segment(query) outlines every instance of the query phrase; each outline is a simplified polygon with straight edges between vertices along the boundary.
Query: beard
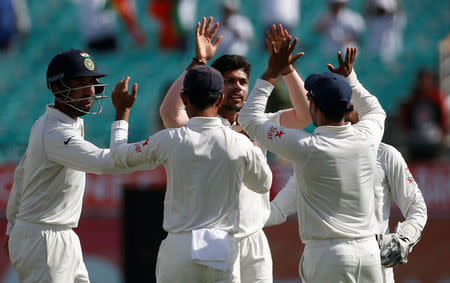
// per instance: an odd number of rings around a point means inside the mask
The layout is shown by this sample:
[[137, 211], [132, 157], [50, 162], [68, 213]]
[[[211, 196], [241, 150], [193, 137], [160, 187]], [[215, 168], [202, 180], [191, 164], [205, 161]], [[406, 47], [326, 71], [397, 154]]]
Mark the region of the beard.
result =
[[[92, 102], [90, 106], [84, 105], [78, 105], [71, 103], [69, 103], [67, 104], [73, 107], [69, 107], [69, 110], [72, 115], [78, 117], [83, 116], [89, 113], [92, 107]], [[85, 113], [86, 111], [87, 113]]]
[[223, 104], [219, 107], [227, 111], [232, 111], [239, 112], [242, 108], [244, 106], [231, 105], [227, 104], [225, 105]]

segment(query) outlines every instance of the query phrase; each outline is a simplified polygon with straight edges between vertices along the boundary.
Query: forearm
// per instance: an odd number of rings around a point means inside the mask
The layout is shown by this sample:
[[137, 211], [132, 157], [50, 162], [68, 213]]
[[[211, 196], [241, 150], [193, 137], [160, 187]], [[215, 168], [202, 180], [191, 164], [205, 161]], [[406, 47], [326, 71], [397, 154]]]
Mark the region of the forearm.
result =
[[384, 126], [384, 122], [386, 115], [377, 98], [364, 88], [357, 78], [355, 71], [353, 70], [347, 78], [352, 90], [352, 102], [356, 111], [358, 112], [359, 119], [364, 120], [365, 118], [369, 118], [375, 120], [379, 123]]
[[185, 108], [180, 95], [183, 87], [183, 83], [186, 72], [185, 70], [178, 78], [170, 87], [166, 94], [160, 107], [160, 115], [164, 125], [167, 128], [171, 128], [182, 127], [188, 122], [189, 118], [186, 113]]
[[404, 212], [405, 217], [405, 221], [410, 223], [416, 227], [421, 231], [423, 230], [427, 220], [427, 210], [425, 202], [423, 197], [419, 188], [417, 187], [415, 191], [414, 197], [412, 201], [408, 205], [408, 207], [402, 207], [402, 212]]
[[268, 120], [264, 113], [268, 98], [270, 94], [274, 87], [267, 81], [262, 78], [257, 80], [253, 89], [239, 115], [238, 119], [239, 123], [242, 128], [250, 137], [254, 137], [255, 135], [256, 128], [267, 120]]
[[285, 222], [287, 218], [287, 215], [283, 214], [281, 210], [275, 203], [271, 202], [270, 205], [270, 215], [264, 226], [264, 227], [268, 227], [277, 225], [281, 224]]
[[294, 215], [297, 211], [297, 184], [295, 176], [296, 175], [292, 175], [284, 187], [277, 195], [274, 200], [270, 204], [270, 209], [271, 209], [269, 218], [266, 222], [265, 227], [276, 225], [284, 223], [289, 215]]
[[9, 235], [12, 228], [13, 228], [17, 213], [18, 213], [19, 201], [19, 195], [22, 190], [23, 182], [24, 166], [24, 162], [26, 157], [26, 153], [22, 158], [17, 167], [14, 173], [14, 178], [13, 185], [9, 197], [6, 210], [6, 215], [8, 222], [6, 232], [7, 235]]
[[280, 121], [281, 125], [289, 128], [293, 128], [302, 129], [311, 123], [311, 118], [309, 112], [309, 102], [306, 96], [307, 92], [304, 86], [304, 82], [294, 68], [289, 74], [283, 75], [283, 79], [288, 89], [289, 93], [290, 99], [294, 107], [293, 109], [286, 110], [281, 114]]
[[11, 230], [14, 226], [16, 218], [18, 211], [19, 202], [18, 201], [18, 191], [19, 189], [15, 181], [12, 189], [11, 190], [8, 202], [6, 211], [6, 215], [8, 222], [7, 224], [6, 235], [9, 235]]

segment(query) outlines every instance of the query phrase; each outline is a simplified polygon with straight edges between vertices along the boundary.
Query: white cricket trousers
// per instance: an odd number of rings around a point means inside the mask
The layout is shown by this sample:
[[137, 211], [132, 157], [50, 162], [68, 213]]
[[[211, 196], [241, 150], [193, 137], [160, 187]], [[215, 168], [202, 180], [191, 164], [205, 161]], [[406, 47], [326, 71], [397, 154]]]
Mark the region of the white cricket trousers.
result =
[[81, 247], [79, 239], [75, 232], [70, 228], [53, 225], [38, 224], [17, 220], [10, 234], [9, 243], [9, 248], [11, 261], [21, 283], [34, 283], [38, 282], [43, 283], [66, 283], [71, 282], [82, 283], [89, 282], [88, 273], [83, 260]]
[[299, 265], [299, 273], [303, 283], [316, 283], [331, 282], [350, 283], [383, 282], [383, 279], [380, 258], [380, 252], [378, 244], [373, 235], [371, 237], [353, 240], [345, 239], [338, 239], [318, 241], [310, 241], [306, 243]]
[[243, 283], [273, 283], [273, 271], [272, 273], [273, 266], [269, 243], [262, 229], [242, 239], [237, 239], [237, 242], [239, 250], [239, 255], [238, 255], [240, 266], [234, 268], [235, 277], [239, 280], [236, 280]]
[[155, 270], [157, 282], [162, 283], [235, 283], [232, 273], [232, 267], [236, 261], [237, 251], [236, 243], [232, 244], [232, 251], [230, 267], [228, 271], [223, 271], [199, 264], [193, 261], [191, 256], [192, 248], [192, 232], [183, 232], [181, 233], [169, 233], [167, 237], [161, 243], [158, 254], [156, 270]]
[[382, 265], [383, 277], [383, 283], [395, 283], [393, 270], [392, 266], [391, 268], [386, 268], [383, 266]]

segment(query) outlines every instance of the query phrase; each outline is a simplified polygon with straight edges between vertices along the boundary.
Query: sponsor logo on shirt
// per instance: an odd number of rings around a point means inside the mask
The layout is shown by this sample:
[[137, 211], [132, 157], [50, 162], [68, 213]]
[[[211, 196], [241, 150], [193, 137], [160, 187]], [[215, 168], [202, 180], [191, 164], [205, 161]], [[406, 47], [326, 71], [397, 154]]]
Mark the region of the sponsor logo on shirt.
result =
[[415, 181], [409, 170], [408, 166], [406, 169], [405, 167], [405, 173], [407, 180], [409, 184], [414, 183]]
[[149, 142], [149, 138], [147, 138], [145, 142], [144, 142], [142, 146], [144, 147], [148, 145]]
[[135, 144], [135, 150], [137, 153], [141, 153], [141, 146], [139, 144]]
[[64, 145], [67, 145], [69, 142], [73, 137], [73, 136], [69, 138], [65, 141], [64, 140]]
[[274, 136], [277, 137], [281, 138], [282, 135], [285, 134], [281, 129], [280, 132], [277, 128], [273, 127], [271, 127], [268, 132], [268, 139], [272, 140]]
[[278, 131], [277, 129], [276, 134], [275, 136], [281, 138], [282, 135], [285, 134], [282, 130], [280, 131]]

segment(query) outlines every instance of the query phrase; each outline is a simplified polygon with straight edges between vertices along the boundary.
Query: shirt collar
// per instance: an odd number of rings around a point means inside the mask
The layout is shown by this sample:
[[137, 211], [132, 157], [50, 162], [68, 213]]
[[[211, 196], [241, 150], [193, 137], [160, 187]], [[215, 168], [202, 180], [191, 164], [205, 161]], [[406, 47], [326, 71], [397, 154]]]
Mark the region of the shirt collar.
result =
[[217, 117], [194, 117], [190, 118], [187, 124], [187, 126], [209, 126], [213, 127], [218, 126], [223, 126], [222, 121]]
[[352, 127], [350, 122], [347, 122], [345, 125], [341, 126], [321, 126], [317, 127], [314, 131], [314, 134], [319, 135], [329, 136], [333, 136], [339, 134], [348, 133], [351, 128]]
[[50, 115], [55, 117], [59, 120], [64, 123], [75, 125], [80, 124], [82, 125], [83, 123], [83, 119], [78, 117], [77, 120], [75, 120], [71, 117], [59, 110], [54, 107], [54, 104], [48, 104], [46, 108], [46, 112]]
[[232, 125], [228, 120], [229, 119], [224, 118], [218, 114], [217, 117], [221, 120], [223, 125], [226, 126], [231, 127], [236, 125], [236, 123], [235, 121]]

